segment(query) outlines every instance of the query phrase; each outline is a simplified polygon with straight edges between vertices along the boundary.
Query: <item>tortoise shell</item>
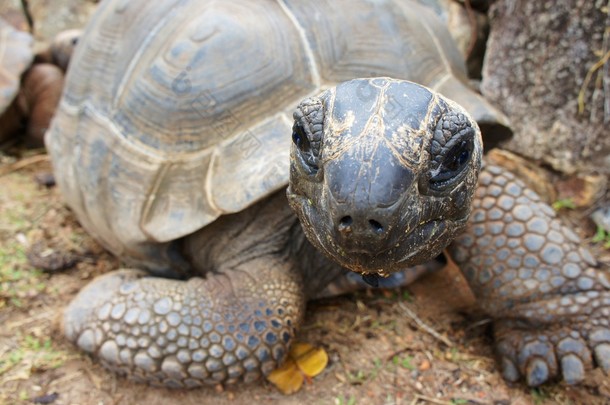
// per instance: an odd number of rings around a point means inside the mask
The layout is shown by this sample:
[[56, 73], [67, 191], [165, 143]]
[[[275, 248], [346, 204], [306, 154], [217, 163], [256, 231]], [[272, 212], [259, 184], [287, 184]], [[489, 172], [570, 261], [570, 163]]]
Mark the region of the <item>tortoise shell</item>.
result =
[[504, 119], [465, 85], [465, 65], [448, 31], [431, 11], [413, 1], [326, 0], [315, 3], [291, 0], [269, 1], [252, 0], [196, 1], [109, 0], [102, 3], [89, 24], [71, 62], [63, 98], [46, 140], [61, 191], [83, 225], [114, 253], [125, 256], [138, 245], [176, 240], [205, 226], [224, 214], [237, 212], [287, 185], [293, 110], [300, 100], [340, 82], [359, 77], [385, 76], [416, 81], [462, 103], [481, 125], [500, 122]]
[[20, 88], [20, 80], [23, 73], [28, 69], [32, 62], [34, 57], [33, 50], [33, 38], [29, 33], [20, 31], [16, 29], [4, 19], [0, 17], [0, 115], [4, 112], [14, 100]]

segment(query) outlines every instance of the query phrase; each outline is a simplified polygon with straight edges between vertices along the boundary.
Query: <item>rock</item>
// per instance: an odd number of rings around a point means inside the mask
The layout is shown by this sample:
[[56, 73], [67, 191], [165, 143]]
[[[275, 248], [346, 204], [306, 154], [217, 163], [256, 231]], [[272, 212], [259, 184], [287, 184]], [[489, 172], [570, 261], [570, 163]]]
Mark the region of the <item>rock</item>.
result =
[[593, 206], [605, 193], [607, 186], [607, 177], [603, 175], [586, 175], [582, 176], [574, 175], [557, 181], [556, 186], [558, 193], [558, 199], [568, 199], [572, 201], [575, 207], [580, 208], [587, 208]]
[[[497, 0], [489, 9], [491, 31], [484, 62], [482, 88], [483, 94], [508, 114], [516, 134], [505, 147], [523, 156], [544, 162], [563, 173], [587, 172], [610, 173], [610, 137], [607, 132], [610, 121], [610, 61], [600, 66], [600, 62], [609, 50], [610, 39], [604, 37], [610, 22], [607, 2], [586, 0], [529, 1], [525, 0]], [[579, 112], [579, 95], [582, 101]]]
[[71, 252], [57, 250], [47, 247], [45, 243], [40, 240], [32, 245], [30, 249], [26, 252], [26, 256], [30, 265], [41, 270], [52, 273], [68, 269], [75, 266], [79, 262], [79, 258]]

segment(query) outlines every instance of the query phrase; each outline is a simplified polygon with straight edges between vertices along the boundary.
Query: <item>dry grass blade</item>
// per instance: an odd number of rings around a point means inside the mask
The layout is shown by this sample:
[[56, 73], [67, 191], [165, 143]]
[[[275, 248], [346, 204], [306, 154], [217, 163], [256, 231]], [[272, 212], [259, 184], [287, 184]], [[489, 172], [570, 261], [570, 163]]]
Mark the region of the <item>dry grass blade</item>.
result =
[[453, 405], [453, 403], [448, 401], [441, 400], [434, 398], [425, 396], [418, 394], [416, 394], [412, 404], [416, 404], [418, 400], [419, 400], [436, 404], [441, 405]]
[[28, 166], [42, 162], [48, 162], [50, 157], [46, 154], [40, 154], [38, 155], [34, 155], [0, 167], [0, 177], [6, 175], [24, 168]]

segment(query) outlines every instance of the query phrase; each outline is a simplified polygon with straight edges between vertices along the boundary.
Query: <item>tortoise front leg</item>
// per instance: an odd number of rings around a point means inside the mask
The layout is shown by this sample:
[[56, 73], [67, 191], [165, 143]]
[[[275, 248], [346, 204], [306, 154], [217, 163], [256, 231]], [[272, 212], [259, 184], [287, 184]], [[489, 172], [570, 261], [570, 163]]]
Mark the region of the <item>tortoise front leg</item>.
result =
[[82, 290], [66, 309], [64, 316], [64, 334], [82, 349], [99, 358], [107, 368], [136, 380], [169, 387], [195, 387], [207, 384], [249, 382], [269, 373], [283, 361], [295, 331], [303, 316], [304, 302], [299, 275], [285, 263], [267, 259], [248, 262], [248, 269], [240, 268], [221, 274], [209, 274], [205, 279], [199, 277], [184, 281], [147, 277], [145, 272], [134, 270], [118, 270], [97, 278]]
[[556, 218], [554, 211], [512, 174], [496, 166], [486, 165], [481, 174], [468, 229], [450, 246], [449, 251], [469, 282], [478, 300], [479, 306], [495, 319], [494, 330], [497, 351], [505, 380], [516, 381], [523, 375], [530, 386], [537, 386], [562, 374], [566, 382], [572, 384], [583, 380], [586, 370], [596, 364], [606, 371], [610, 370], [610, 274], [597, 268], [597, 264], [576, 235]]

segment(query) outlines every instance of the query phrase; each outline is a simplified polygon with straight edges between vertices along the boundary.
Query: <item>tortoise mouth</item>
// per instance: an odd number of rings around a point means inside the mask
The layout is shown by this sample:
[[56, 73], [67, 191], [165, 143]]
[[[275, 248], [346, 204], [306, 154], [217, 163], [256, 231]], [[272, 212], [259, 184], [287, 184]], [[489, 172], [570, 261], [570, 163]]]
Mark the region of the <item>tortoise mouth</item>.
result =
[[289, 201], [300, 220], [304, 231], [309, 241], [328, 257], [342, 266], [354, 272], [362, 274], [378, 274], [384, 276], [389, 274], [432, 259], [440, 254], [442, 250], [453, 240], [457, 230], [463, 229], [459, 223], [466, 223], [467, 217], [455, 220], [451, 219], [432, 219], [422, 222], [411, 228], [407, 225], [396, 227], [394, 238], [389, 238], [385, 244], [367, 247], [361, 244], [347, 244], [337, 237], [330, 220], [305, 197], [289, 193]]
[[[341, 265], [353, 271], [363, 274], [372, 274], [387, 275], [394, 272], [403, 270], [411, 266], [420, 264], [437, 256], [440, 252], [449, 242], [444, 243], [444, 239], [449, 239], [447, 233], [451, 221], [436, 219], [422, 223], [389, 244], [385, 248], [375, 251], [364, 249], [342, 249], [348, 255], [341, 255], [339, 261]], [[338, 261], [336, 253], [333, 257]]]

